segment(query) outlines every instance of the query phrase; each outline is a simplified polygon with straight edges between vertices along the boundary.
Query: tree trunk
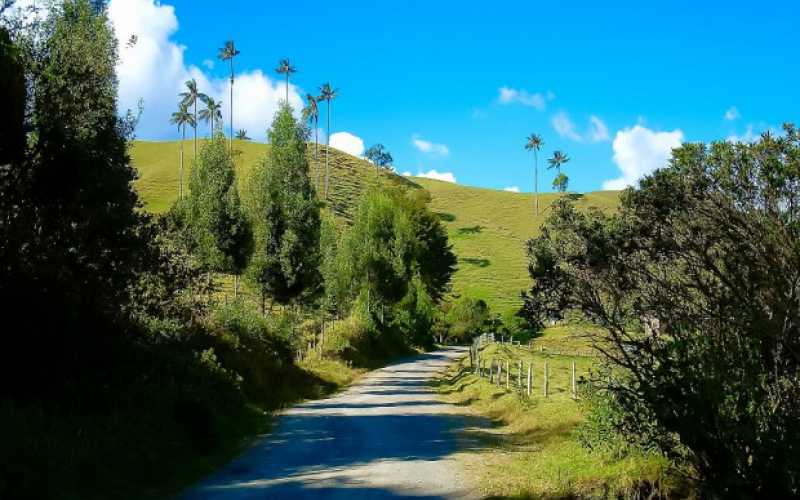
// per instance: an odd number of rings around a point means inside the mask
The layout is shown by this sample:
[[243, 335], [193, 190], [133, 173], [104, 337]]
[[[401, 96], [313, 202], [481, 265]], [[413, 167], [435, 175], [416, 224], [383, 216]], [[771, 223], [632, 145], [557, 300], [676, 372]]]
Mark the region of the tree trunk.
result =
[[231, 78], [230, 101], [230, 151], [232, 157], [233, 151], [234, 125], [233, 122], [233, 94], [234, 76], [233, 59], [233, 55], [230, 60], [231, 62], [230, 66], [231, 68]]
[[329, 187], [329, 167], [330, 145], [330, 129], [331, 107], [331, 103], [329, 98], [327, 104], [328, 107], [327, 120], [326, 157], [325, 187], [325, 200], [327, 201], [328, 197]]
[[535, 195], [535, 212], [538, 217], [539, 211], [539, 203], [538, 180], [538, 157], [537, 152], [534, 148], [535, 166], [535, 177], [534, 181]]
[[194, 121], [195, 123], [193, 128], [194, 130], [194, 161], [198, 160], [197, 159], [197, 105], [196, 100], [195, 98], [194, 107]]
[[314, 159], [316, 171], [316, 187], [318, 192], [320, 189], [320, 173], [321, 171], [318, 159], [318, 118], [315, 118], [315, 142]]
[[182, 137], [180, 151], [180, 161], [179, 184], [179, 199], [181, 199], [183, 194], [182, 187], [183, 180], [184, 162], [184, 153], [185, 131], [185, 123], [182, 130]]

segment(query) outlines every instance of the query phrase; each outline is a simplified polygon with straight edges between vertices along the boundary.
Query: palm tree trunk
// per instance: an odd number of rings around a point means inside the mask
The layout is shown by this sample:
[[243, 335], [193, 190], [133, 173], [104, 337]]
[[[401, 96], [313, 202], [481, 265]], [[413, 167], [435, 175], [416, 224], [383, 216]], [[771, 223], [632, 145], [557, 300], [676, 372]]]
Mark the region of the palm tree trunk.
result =
[[231, 76], [230, 103], [230, 151], [232, 156], [233, 150], [234, 125], [233, 122], [233, 93], [234, 77], [233, 56], [230, 60]]
[[289, 82], [289, 74], [287, 70], [286, 77], [286, 103], [288, 106], [288, 100]]
[[179, 199], [182, 198], [182, 192], [183, 194], [182, 187], [183, 180], [184, 162], [184, 153], [185, 131], [185, 123], [182, 127], [182, 137], [180, 151], [180, 162], [179, 185]]
[[194, 127], [194, 159], [196, 162], [197, 156], [197, 105], [196, 100], [195, 98], [194, 107], [194, 119], [195, 123], [193, 129]]
[[535, 213], [538, 217], [539, 211], [539, 203], [538, 180], [538, 157], [537, 152], [534, 148], [535, 166], [535, 177], [534, 181], [535, 195]]
[[319, 192], [320, 184], [320, 171], [321, 171], [318, 159], [318, 118], [315, 118], [315, 146], [314, 157], [316, 172], [316, 183], [315, 187]]
[[331, 107], [331, 103], [329, 98], [327, 104], [328, 109], [327, 116], [327, 122], [326, 153], [326, 160], [325, 183], [325, 200], [327, 201], [328, 197], [329, 179], [329, 167], [330, 145], [330, 129]]

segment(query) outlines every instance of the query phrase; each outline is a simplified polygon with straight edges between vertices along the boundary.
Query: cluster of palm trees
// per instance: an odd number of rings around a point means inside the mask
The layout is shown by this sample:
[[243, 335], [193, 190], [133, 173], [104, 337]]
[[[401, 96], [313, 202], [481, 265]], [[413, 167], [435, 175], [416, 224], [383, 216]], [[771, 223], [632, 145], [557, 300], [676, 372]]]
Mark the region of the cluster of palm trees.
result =
[[[221, 109], [222, 103], [199, 91], [196, 80], [192, 79], [185, 82], [186, 90], [179, 94], [178, 110], [171, 115], [170, 123], [177, 126], [181, 137], [180, 158], [179, 197], [183, 195], [184, 152], [183, 147], [186, 137], [186, 127], [192, 127], [194, 134], [194, 156], [197, 157], [197, 129], [199, 120], [210, 124], [210, 129], [212, 136], [216, 130], [222, 130], [223, 123]], [[320, 169], [318, 163], [318, 140], [319, 102], [327, 101], [327, 122], [324, 191], [325, 200], [327, 199], [329, 182], [329, 158], [331, 111], [331, 101], [338, 97], [338, 89], [333, 88], [328, 82], [319, 87], [319, 95], [306, 94], [307, 103], [302, 112], [303, 118], [314, 131], [315, 137], [314, 159], [317, 173], [316, 186], [320, 185]], [[233, 138], [249, 140], [246, 130], [240, 129], [234, 135], [233, 116], [233, 90], [235, 78], [234, 60], [240, 53], [233, 40], [229, 40], [219, 49], [218, 59], [230, 63], [230, 149], [233, 154]], [[291, 63], [289, 59], [281, 59], [275, 69], [276, 73], [285, 77], [285, 100], [288, 105], [289, 97], [290, 76], [298, 71]], [[198, 112], [198, 102], [206, 106]]]
[[[568, 156], [560, 150], [556, 150], [548, 160], [548, 169], [556, 168], [557, 173], [552, 186], [561, 193], [565, 192], [568, 186], [568, 177], [561, 172], [561, 167], [570, 160]], [[538, 152], [544, 144], [543, 138], [539, 134], [533, 133], [527, 139], [524, 147], [528, 151], [533, 151], [534, 155], [534, 182], [535, 204], [535, 214], [539, 215], [539, 199], [538, 176]]]
[[[327, 121], [324, 188], [324, 197], [326, 200], [328, 196], [329, 178], [329, 163], [331, 119], [331, 102], [338, 97], [339, 91], [326, 82], [319, 89], [319, 96], [315, 96], [309, 93], [306, 96], [307, 103], [302, 112], [303, 117], [314, 131], [315, 135], [315, 142], [314, 159], [317, 175], [316, 184], [318, 189], [320, 182], [320, 169], [318, 163], [318, 140], [319, 102], [324, 101], [327, 103]], [[288, 97], [288, 78], [289, 72], [286, 72], [287, 92]], [[279, 71], [283, 66], [282, 64], [278, 68]]]

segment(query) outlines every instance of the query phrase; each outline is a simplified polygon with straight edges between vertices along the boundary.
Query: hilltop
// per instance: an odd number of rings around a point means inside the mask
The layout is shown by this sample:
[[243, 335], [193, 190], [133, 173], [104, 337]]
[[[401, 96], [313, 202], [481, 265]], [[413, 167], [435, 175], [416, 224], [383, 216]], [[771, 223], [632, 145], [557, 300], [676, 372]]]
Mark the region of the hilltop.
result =
[[[531, 237], [537, 235], [549, 212], [549, 205], [560, 196], [554, 193], [540, 194], [540, 214], [535, 216], [532, 195], [467, 186], [422, 178], [406, 178], [381, 169], [378, 175], [381, 182], [427, 190], [431, 196], [431, 209], [439, 215], [446, 226], [459, 261], [459, 268], [454, 277], [454, 293], [485, 299], [494, 312], [502, 313], [521, 306], [520, 292], [529, 286], [524, 244]], [[135, 185], [148, 211], [160, 213], [168, 209], [178, 195], [179, 141], [158, 142], [135, 141], [131, 154], [140, 176]], [[367, 161], [330, 148], [330, 210], [347, 221], [351, 219], [361, 194], [377, 183], [374, 166]], [[235, 140], [237, 174], [242, 188], [248, 172], [267, 152], [268, 144]], [[595, 207], [607, 210], [617, 207], [619, 191], [600, 191], [585, 194], [576, 203], [583, 208]], [[185, 158], [184, 189], [188, 178], [188, 169], [193, 157], [192, 140], [185, 141]], [[319, 145], [320, 182], [324, 177], [325, 145]], [[311, 177], [315, 180], [317, 173], [311, 147], [310, 152]], [[197, 140], [199, 148], [205, 140]]]
[[[161, 213], [167, 210], [178, 197], [179, 161], [180, 141], [155, 142], [151, 141], [134, 141], [131, 151], [132, 162], [140, 175], [135, 185], [147, 211]], [[330, 147], [330, 199], [328, 207], [335, 215], [350, 221], [362, 193], [379, 182], [419, 189], [418, 185], [408, 179], [385, 170], [379, 170], [377, 177], [373, 165], [367, 161], [345, 153]], [[249, 170], [267, 154], [269, 144], [234, 139], [235, 163], [240, 190], [244, 189]], [[316, 183], [319, 174], [320, 187], [324, 184], [326, 146], [319, 145], [318, 162], [313, 161], [313, 144], [309, 149], [310, 178]], [[184, 144], [184, 190], [188, 184], [189, 169], [193, 159], [193, 141], [187, 140]], [[198, 139], [198, 151], [206, 139]]]
[[[431, 209], [439, 214], [447, 229], [456, 254], [459, 259], [459, 268], [454, 277], [454, 292], [485, 300], [494, 312], [503, 312], [521, 306], [520, 291], [529, 288], [525, 242], [539, 233], [539, 229], [549, 214], [549, 206], [561, 195], [554, 193], [540, 194], [540, 212], [537, 217], [534, 213], [534, 199], [530, 193], [518, 193], [473, 187], [422, 178], [412, 179], [431, 194]], [[599, 191], [585, 194], [576, 203], [579, 208], [595, 207], [604, 210], [611, 210], [618, 205], [619, 191]]]

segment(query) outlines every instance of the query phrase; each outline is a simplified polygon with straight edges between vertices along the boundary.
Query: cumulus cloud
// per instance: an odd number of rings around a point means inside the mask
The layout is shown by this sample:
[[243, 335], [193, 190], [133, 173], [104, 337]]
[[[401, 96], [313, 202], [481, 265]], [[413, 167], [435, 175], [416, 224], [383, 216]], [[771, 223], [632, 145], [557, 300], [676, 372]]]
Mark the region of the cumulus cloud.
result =
[[[443, 181], [453, 183], [457, 183], [455, 175], [451, 172], [439, 172], [434, 169], [432, 169], [427, 172], [421, 172], [421, 171], [416, 174], [416, 177], [426, 178], [431, 179]], [[410, 174], [410, 172], [406, 172], [402, 175]]]
[[573, 122], [568, 113], [564, 111], [560, 111], [551, 117], [551, 124], [560, 137], [569, 139], [576, 142], [582, 142], [587, 141], [595, 143], [608, 141], [610, 139], [609, 130], [606, 124], [597, 115], [590, 115], [587, 127], [584, 132], [579, 131], [578, 126]]
[[579, 142], [583, 141], [583, 137], [577, 132], [577, 127], [566, 112], [560, 111], [553, 116], [551, 120], [551, 124], [558, 134], [559, 136]]
[[203, 59], [202, 65], [206, 67], [207, 69], [211, 70], [214, 68], [215, 64], [215, 63], [213, 60], [209, 59], [205, 59], [204, 61]]
[[589, 126], [588, 137], [591, 142], [602, 142], [607, 141], [610, 139], [608, 127], [606, 125], [600, 118], [592, 114], [589, 119]]
[[551, 100], [554, 96], [549, 90], [546, 97], [539, 93], [530, 93], [524, 89], [517, 89], [504, 86], [498, 89], [498, 99], [500, 103], [505, 105], [512, 104], [520, 104], [524, 106], [532, 107], [541, 111], [546, 108], [546, 100]]
[[726, 138], [727, 141], [737, 143], [737, 142], [748, 143], [753, 143], [759, 140], [760, 136], [760, 133], [757, 133], [753, 124], [748, 124], [746, 129], [744, 133], [740, 134], [733, 133]]
[[423, 139], [417, 135], [413, 135], [412, 138], [412, 143], [415, 148], [421, 152], [435, 156], [445, 156], [449, 155], [449, 149], [446, 145], [434, 143]]
[[517, 186], [509, 186], [502, 189], [505, 191], [511, 192], [518, 193], [520, 192], [520, 188]]
[[359, 137], [348, 132], [337, 132], [330, 135], [330, 146], [354, 156], [359, 157], [363, 155], [365, 147], [364, 146], [364, 141]]
[[729, 121], [733, 121], [739, 118], [740, 118], [740, 114], [738, 110], [735, 106], [731, 106], [731, 107], [727, 109], [724, 116], [725, 120]]
[[[213, 78], [196, 66], [188, 65], [184, 59], [185, 46], [179, 44], [172, 38], [180, 26], [174, 7], [152, 0], [111, 0], [108, 7], [110, 19], [120, 40], [126, 40], [135, 34], [138, 40], [134, 45], [121, 44], [117, 72], [119, 79], [119, 106], [121, 110], [135, 109], [139, 100], [144, 102], [144, 110], [137, 129], [137, 135], [146, 138], [167, 138], [175, 135], [175, 128], [168, 121], [177, 104], [177, 94], [183, 91], [185, 80], [196, 78], [200, 90], [223, 103], [223, 116], [227, 128], [230, 106], [230, 83], [227, 77]], [[236, 129], [246, 129], [251, 137], [261, 140], [278, 107], [279, 101], [285, 98], [285, 89], [282, 82], [274, 81], [259, 70], [237, 74], [234, 89], [234, 125]], [[300, 94], [295, 86], [290, 86], [289, 102], [297, 111], [302, 105]]]
[[666, 166], [673, 149], [679, 147], [685, 138], [683, 132], [679, 129], [670, 132], [664, 131], [655, 131], [639, 125], [635, 125], [617, 132], [612, 145], [614, 153], [613, 160], [621, 172], [621, 177], [603, 182], [603, 189], [610, 190], [618, 190], [635, 184], [643, 177], [657, 169]]

